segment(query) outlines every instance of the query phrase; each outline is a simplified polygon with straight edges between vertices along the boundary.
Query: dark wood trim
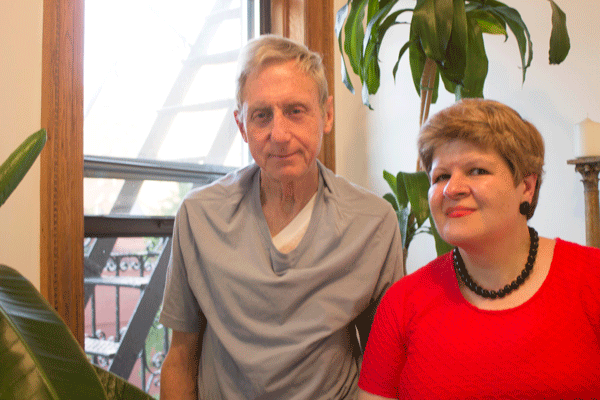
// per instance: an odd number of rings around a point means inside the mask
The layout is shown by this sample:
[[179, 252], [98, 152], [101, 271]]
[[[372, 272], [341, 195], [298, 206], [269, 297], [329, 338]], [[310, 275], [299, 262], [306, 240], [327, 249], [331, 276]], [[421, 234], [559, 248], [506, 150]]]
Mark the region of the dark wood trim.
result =
[[[334, 96], [334, 7], [333, 0], [270, 0], [271, 6], [271, 33], [279, 34], [304, 43], [312, 50], [321, 53], [326, 70], [326, 74], [329, 85], [329, 93]], [[324, 136], [322, 149], [319, 158], [327, 167], [335, 172], [335, 126], [331, 133]]]
[[71, 330], [79, 343], [83, 345], [84, 336], [83, 271], [83, 71], [83, 0], [44, 0], [43, 25], [42, 114], [41, 126], [47, 129], [48, 139], [41, 156], [40, 210], [40, 291], [60, 315]]
[[[330, 95], [334, 95], [334, 11], [334, 7], [333, 0], [307, 0], [305, 11], [305, 44], [311, 49], [321, 54], [324, 62]], [[331, 170], [335, 171], [335, 126], [331, 133], [323, 137], [323, 144], [319, 158]]]

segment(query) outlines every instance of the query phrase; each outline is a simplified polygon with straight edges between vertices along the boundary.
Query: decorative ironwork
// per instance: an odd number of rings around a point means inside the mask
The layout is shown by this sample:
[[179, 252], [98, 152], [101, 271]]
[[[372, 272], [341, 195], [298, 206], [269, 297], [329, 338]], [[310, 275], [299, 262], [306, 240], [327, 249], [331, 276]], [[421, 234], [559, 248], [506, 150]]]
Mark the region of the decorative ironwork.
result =
[[[106, 260], [104, 267], [100, 268], [95, 260], [89, 258], [89, 251], [86, 258], [86, 268], [85, 285], [89, 292], [89, 314], [92, 333], [86, 333], [85, 349], [92, 362], [106, 369], [110, 370], [117, 354], [123, 338], [127, 332], [128, 326], [121, 327], [121, 289], [126, 288], [140, 289], [140, 298], [150, 281], [152, 275], [163, 253], [169, 244], [168, 238], [143, 238], [145, 250], [139, 251], [128, 251], [128, 246], [119, 245], [118, 241]], [[156, 391], [159, 384], [161, 367], [169, 346], [169, 330], [158, 323], [158, 313], [155, 309], [146, 311], [155, 313], [154, 320], [146, 338], [146, 342], [138, 356], [139, 374], [141, 381], [140, 387], [148, 392], [152, 390]], [[98, 309], [95, 289], [100, 286], [114, 288], [115, 304], [114, 315], [114, 324], [115, 334], [108, 336], [107, 332], [97, 326], [97, 317]], [[85, 247], [91, 249], [97, 239], [86, 238]], [[142, 313], [147, 310], [135, 310]]]

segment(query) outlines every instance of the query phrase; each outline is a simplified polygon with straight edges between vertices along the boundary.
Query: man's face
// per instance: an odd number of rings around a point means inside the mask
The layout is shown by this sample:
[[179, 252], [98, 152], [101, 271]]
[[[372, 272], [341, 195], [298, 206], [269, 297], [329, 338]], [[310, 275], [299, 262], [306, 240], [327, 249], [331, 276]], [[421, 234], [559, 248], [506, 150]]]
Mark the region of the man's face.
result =
[[316, 159], [321, 147], [323, 133], [330, 133], [333, 123], [333, 101], [331, 97], [327, 100], [323, 111], [321, 110], [317, 85], [310, 77], [296, 66], [294, 60], [270, 65], [260, 71], [249, 75], [244, 88], [243, 120], [239, 113], [235, 113], [237, 123], [244, 140], [248, 143], [252, 156], [261, 170], [263, 178], [283, 183], [306, 178], [308, 174], [317, 174]]

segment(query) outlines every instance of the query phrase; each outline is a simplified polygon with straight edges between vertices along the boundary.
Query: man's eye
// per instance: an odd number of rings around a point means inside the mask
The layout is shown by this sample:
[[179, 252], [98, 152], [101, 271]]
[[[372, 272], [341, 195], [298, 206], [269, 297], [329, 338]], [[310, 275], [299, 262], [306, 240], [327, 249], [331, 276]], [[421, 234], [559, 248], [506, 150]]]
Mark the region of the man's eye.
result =
[[271, 114], [265, 111], [257, 111], [252, 114], [252, 120], [257, 121], [264, 121], [269, 119], [270, 115]]
[[296, 116], [301, 114], [305, 112], [304, 108], [298, 106], [296, 107], [290, 107], [287, 111], [289, 115]]

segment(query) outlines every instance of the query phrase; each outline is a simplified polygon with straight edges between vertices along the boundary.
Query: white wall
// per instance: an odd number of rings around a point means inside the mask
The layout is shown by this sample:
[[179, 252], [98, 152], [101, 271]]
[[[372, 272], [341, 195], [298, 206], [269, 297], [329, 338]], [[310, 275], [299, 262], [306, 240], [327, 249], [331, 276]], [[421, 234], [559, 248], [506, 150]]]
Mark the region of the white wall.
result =
[[[537, 127], [545, 138], [546, 148], [546, 173], [540, 196], [540, 202], [535, 215], [530, 222], [543, 236], [556, 237], [585, 244], [585, 229], [583, 187], [578, 173], [566, 161], [573, 158], [573, 126], [588, 116], [593, 120], [600, 122], [600, 43], [595, 32], [600, 14], [600, 3], [569, 0], [555, 0], [566, 14], [572, 49], [566, 60], [558, 66], [549, 66], [548, 61], [551, 10], [548, 2], [543, 0], [525, 2], [518, 0], [505, 0], [506, 4], [519, 10], [531, 34], [534, 51], [533, 61], [524, 84], [521, 83], [520, 59], [516, 42], [511, 33], [507, 42], [501, 37], [486, 36], [486, 47], [490, 65], [484, 93], [485, 97], [500, 101], [514, 108]], [[414, 171], [416, 163], [416, 137], [418, 129], [419, 100], [411, 80], [407, 54], [402, 61], [394, 84], [391, 72], [400, 48], [408, 38], [408, 27], [396, 26], [389, 31], [382, 45], [382, 83], [379, 92], [371, 98], [374, 111], [369, 111], [361, 104], [359, 87], [356, 96], [351, 95], [341, 82], [339, 51], [336, 47], [336, 151], [337, 173], [381, 195], [389, 191], [382, 177], [382, 169], [395, 173], [400, 170]], [[432, 238], [422, 234], [411, 244], [408, 262], [409, 272], [419, 268], [435, 256]], [[431, 114], [455, 101], [453, 96], [441, 91], [439, 101], [432, 106]], [[344, 4], [345, 0], [335, 0], [335, 12]], [[414, 1], [405, 1], [406, 5], [412, 7]]]
[[[41, 84], [43, 0], [29, 0], [25, 1], [0, 1], [0, 163], [5, 160], [27, 136], [40, 129], [41, 111]], [[40, 280], [40, 168], [38, 160], [15, 191], [0, 209], [0, 263], [8, 265], [20, 271], [38, 288]]]

